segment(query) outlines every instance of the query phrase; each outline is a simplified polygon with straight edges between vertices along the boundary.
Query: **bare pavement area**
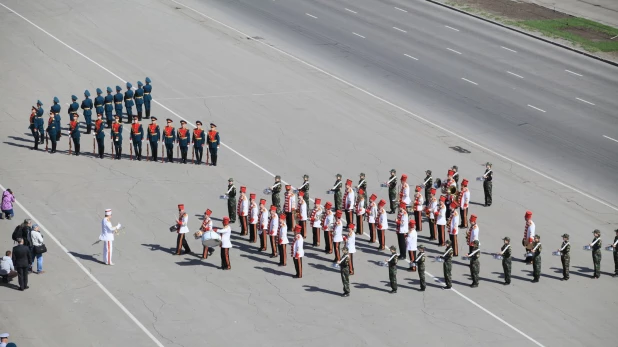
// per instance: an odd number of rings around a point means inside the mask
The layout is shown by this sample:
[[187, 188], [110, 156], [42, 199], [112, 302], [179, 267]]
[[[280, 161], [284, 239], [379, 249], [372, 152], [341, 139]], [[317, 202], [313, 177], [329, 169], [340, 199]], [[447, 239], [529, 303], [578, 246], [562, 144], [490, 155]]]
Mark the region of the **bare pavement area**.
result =
[[[490, 148], [474, 145], [457, 129], [425, 121], [435, 115], [408, 112], [342, 79], [254, 37], [260, 31], [218, 8], [199, 1], [107, 1], [103, 7], [75, 0], [38, 2], [0, 0], [0, 90], [4, 106], [0, 115], [0, 186], [13, 189], [19, 202], [14, 221], [0, 221], [4, 248], [13, 247], [9, 235], [18, 221], [31, 216], [44, 226], [46, 274], [30, 276], [30, 290], [15, 291], [13, 284], [0, 286], [0, 325], [19, 346], [311, 346], [396, 346], [405, 342], [425, 345], [578, 346], [616, 344], [614, 324], [618, 279], [613, 278], [612, 253], [603, 250], [602, 278], [591, 280], [592, 258], [582, 247], [592, 240], [591, 230], [601, 228], [604, 247], [612, 241], [618, 222], [616, 203], [587, 194], [584, 174], [578, 187], [563, 183], [558, 175], [549, 176]], [[376, 264], [388, 257], [365, 237], [358, 239], [351, 296], [342, 299], [340, 273], [331, 267], [333, 256], [310, 246], [311, 235], [306, 241], [303, 279], [294, 279], [291, 258], [283, 268], [239, 234], [239, 225], [233, 225], [231, 271], [221, 271], [218, 251], [205, 261], [194, 255], [172, 256], [177, 236], [168, 231], [180, 202], [186, 205], [191, 232], [196, 231], [206, 208], [212, 209], [216, 227], [228, 208], [220, 198], [229, 177], [259, 196], [276, 174], [295, 186], [309, 173], [312, 198], [330, 199], [324, 192], [332, 186], [337, 172], [355, 181], [361, 171], [368, 175], [368, 193], [387, 199], [387, 190], [379, 188], [391, 168], [408, 175], [411, 186], [421, 182], [426, 168], [442, 179], [451, 165], [458, 165], [462, 176], [471, 180], [472, 212], [478, 215], [482, 250], [480, 287], [471, 289], [468, 263], [460, 258], [453, 260], [454, 290], [442, 290], [442, 263], [427, 262], [428, 290], [418, 291], [418, 274], [407, 271], [407, 263], [400, 261], [398, 294], [388, 294], [388, 270]], [[147, 75], [153, 80], [153, 115], [163, 120], [216, 122], [223, 141], [217, 167], [102, 159], [89, 155], [92, 138], [82, 134], [82, 156], [68, 156], [68, 140], [64, 133], [56, 155], [34, 150], [27, 122], [30, 107], [39, 98], [47, 111], [54, 96], [61, 98], [63, 125], [67, 117], [65, 102], [74, 94], [81, 98], [84, 91], [143, 80]], [[531, 210], [543, 245], [543, 274], [539, 283], [530, 283], [532, 267], [522, 264], [524, 211]], [[127, 228], [114, 241], [114, 267], [101, 264], [101, 244], [95, 245], [105, 208], [114, 209], [114, 220]], [[510, 236], [514, 250], [513, 283], [504, 287], [500, 262], [488, 255], [499, 250], [504, 236]], [[572, 235], [571, 280], [562, 282], [560, 259], [550, 254], [560, 246], [562, 233]], [[494, 163], [494, 204], [483, 208], [483, 187], [473, 179], [482, 174], [485, 161]], [[418, 240], [433, 257], [444, 249], [428, 241], [427, 223]], [[467, 250], [463, 230], [459, 235], [461, 256]], [[191, 238], [192, 252], [200, 254], [203, 246]], [[128, 129], [125, 125], [124, 153], [129, 154]], [[386, 237], [388, 245], [397, 243], [392, 228]], [[606, 185], [611, 198], [617, 193], [615, 182]], [[110, 150], [109, 134], [106, 130], [106, 152]]]

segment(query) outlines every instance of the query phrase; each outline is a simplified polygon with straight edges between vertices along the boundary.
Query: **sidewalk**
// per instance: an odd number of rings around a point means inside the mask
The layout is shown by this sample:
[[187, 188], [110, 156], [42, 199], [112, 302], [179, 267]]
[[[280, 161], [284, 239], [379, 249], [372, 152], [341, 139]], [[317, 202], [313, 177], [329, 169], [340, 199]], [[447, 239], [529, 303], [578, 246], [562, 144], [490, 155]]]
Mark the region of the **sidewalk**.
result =
[[574, 16], [589, 19], [604, 24], [618, 28], [618, 0], [534, 0], [518, 0], [521, 2], [533, 3]]

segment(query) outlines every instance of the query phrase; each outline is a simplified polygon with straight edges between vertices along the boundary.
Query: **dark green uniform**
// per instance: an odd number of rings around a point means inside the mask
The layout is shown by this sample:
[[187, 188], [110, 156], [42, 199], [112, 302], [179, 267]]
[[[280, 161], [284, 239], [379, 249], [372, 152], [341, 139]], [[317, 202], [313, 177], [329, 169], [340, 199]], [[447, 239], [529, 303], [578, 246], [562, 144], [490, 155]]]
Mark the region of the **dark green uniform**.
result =
[[480, 251], [478, 247], [479, 246], [475, 246], [471, 254], [469, 259], [470, 261], [470, 270], [472, 281], [471, 287], [478, 287], [479, 278], [480, 266], [480, 260], [479, 262], [480, 255]]
[[492, 189], [493, 171], [490, 172], [490, 169], [486, 169], [484, 174], [485, 176], [485, 180], [483, 181], [483, 185], [485, 200], [485, 206], [491, 206], [492, 202]]
[[309, 176], [305, 175], [304, 177], [304, 181], [300, 188], [299, 187], [299, 192], [301, 192], [301, 190], [304, 194], [303, 198], [308, 207], [309, 205], [309, 191], [310, 185], [309, 180]]
[[425, 274], [425, 255], [424, 251], [420, 251], [417, 256], [416, 260], [418, 275], [419, 273], [420, 289], [422, 291], [424, 291], [426, 287]]
[[433, 180], [431, 174], [431, 172], [429, 171], [426, 176], [424, 180], [425, 186], [425, 201], [426, 205], [428, 205], [430, 200], [431, 192], [431, 190], [433, 186]]
[[512, 260], [511, 256], [512, 252], [510, 245], [511, 244], [506, 244], [501, 248], [502, 256], [502, 265], [504, 273], [505, 279], [505, 284], [508, 285], [511, 283], [511, 268]]
[[450, 289], [452, 286], [451, 278], [452, 264], [452, 254], [453, 250], [451, 246], [448, 246], [445, 252], [442, 257], [443, 261], [443, 267], [445, 286], [446, 289]]
[[601, 271], [601, 261], [602, 255], [601, 251], [602, 247], [602, 241], [599, 237], [595, 237], [593, 240], [594, 245], [592, 247], [592, 256], [594, 267], [594, 272], [593, 277], [598, 278], [600, 277]]
[[560, 249], [562, 266], [563, 268], [563, 277], [564, 281], [569, 279], [570, 257], [570, 245], [568, 241], [563, 241], [563, 242]]
[[614, 277], [618, 276], [618, 235], [616, 235], [614, 240], [613, 247], [613, 256], [615, 268]]
[[540, 278], [541, 272], [541, 256], [542, 246], [540, 242], [536, 241], [533, 244], [533, 255], [532, 259], [533, 271], [533, 282], [538, 282]]
[[236, 198], [236, 189], [232, 182], [228, 184], [228, 188], [227, 194], [229, 198], [228, 197], [227, 203], [228, 211], [228, 215], [230, 219], [230, 223], [235, 223], [236, 219], [236, 207], [237, 209], [236, 203], [237, 205]]
[[389, 260], [388, 264], [389, 268], [389, 275], [390, 285], [392, 289], [391, 291], [392, 293], [396, 293], [398, 288], [397, 283], [397, 267], [398, 257], [399, 256], [395, 255]]
[[397, 209], [398, 204], [397, 187], [397, 179], [395, 175], [395, 173], [393, 173], [389, 180], [392, 179], [388, 185], [390, 207], [390, 209], [389, 213], [394, 213]]
[[276, 206], [277, 209], [277, 213], [279, 216], [282, 212], [281, 208], [280, 193], [282, 184], [280, 180], [279, 182], [275, 182], [275, 183], [272, 189], [272, 205]]
[[332, 190], [334, 193], [334, 201], [335, 211], [340, 210], [342, 210], [342, 181], [339, 177], [336, 181]]
[[364, 206], [367, 206], [367, 185], [364, 173], [360, 175], [362, 176], [359, 180], [357, 187], [360, 191], [361, 188], [364, 192], [363, 200], [364, 202]]
[[350, 269], [349, 268], [349, 257], [345, 257], [340, 263], [340, 267], [341, 277], [343, 285], [343, 291], [345, 296], [349, 295], [350, 291], [349, 282]]

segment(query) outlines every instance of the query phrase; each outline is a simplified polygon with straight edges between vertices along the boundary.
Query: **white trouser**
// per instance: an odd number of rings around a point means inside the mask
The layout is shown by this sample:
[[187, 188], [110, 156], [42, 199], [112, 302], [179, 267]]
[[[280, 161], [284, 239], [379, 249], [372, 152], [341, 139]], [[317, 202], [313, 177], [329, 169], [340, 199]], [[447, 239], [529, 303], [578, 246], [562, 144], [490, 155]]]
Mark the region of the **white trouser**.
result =
[[111, 264], [112, 262], [112, 253], [113, 247], [112, 245], [113, 241], [103, 241], [103, 262], [106, 264]]

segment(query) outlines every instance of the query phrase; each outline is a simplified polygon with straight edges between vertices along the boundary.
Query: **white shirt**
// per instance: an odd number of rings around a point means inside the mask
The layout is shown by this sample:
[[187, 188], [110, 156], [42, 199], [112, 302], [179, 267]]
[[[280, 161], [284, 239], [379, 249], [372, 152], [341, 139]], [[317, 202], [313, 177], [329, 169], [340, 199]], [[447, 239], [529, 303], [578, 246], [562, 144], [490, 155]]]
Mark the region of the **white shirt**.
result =
[[378, 217], [378, 229], [381, 230], [388, 230], [388, 222], [387, 215], [385, 210], [383, 210], [383, 211]]
[[2, 274], [7, 274], [11, 271], [15, 271], [14, 268], [14, 266], [11, 257], [7, 256], [3, 256], [1, 260], [0, 261], [0, 270]]
[[287, 225], [284, 224], [283, 226], [280, 226], [278, 234], [279, 240], [279, 245], [286, 244], [288, 244], [289, 243], [287, 235]]
[[305, 221], [308, 219], [307, 212], [307, 205], [304, 201], [303, 199], [299, 199], [299, 209], [300, 219], [301, 221]]
[[296, 239], [293, 245], [293, 249], [294, 257], [295, 257], [299, 258], [304, 256], [303, 242], [303, 238], [301, 237], [297, 239]]
[[285, 195], [284, 198], [285, 199], [286, 199], [287, 204], [288, 205], [284, 204], [284, 208], [286, 208], [285, 212], [293, 212], [296, 208], [296, 197], [294, 194], [290, 193], [289, 195]]
[[104, 241], [113, 241], [114, 239], [114, 231], [115, 229], [107, 218], [103, 218], [102, 223], [102, 231], [99, 240]]
[[326, 214], [324, 218], [324, 222], [322, 226], [323, 230], [327, 231], [330, 230], [331, 226], [331, 225], [333, 222], [334, 217], [332, 212], [326, 212]]
[[270, 219], [269, 231], [269, 235], [273, 236], [277, 235], [279, 227], [279, 218], [276, 214], [275, 217]]
[[446, 216], [445, 218], [446, 212], [446, 207], [443, 207], [437, 206], [436, 209], [438, 212], [438, 214], [436, 222], [437, 225], [446, 225]]
[[334, 229], [333, 238], [333, 242], [342, 242], [343, 240], [343, 228], [342, 224], [343, 224], [341, 220], [339, 220], [335, 222]]
[[415, 202], [416, 206], [415, 207], [415, 211], [422, 211], [423, 209], [424, 202], [424, 198], [422, 194], [418, 193], [416, 194], [415, 195]]
[[356, 214], [360, 216], [364, 215], [365, 213], [364, 203], [364, 199], [359, 199], [359, 200], [356, 207]]
[[415, 229], [416, 228], [412, 228], [410, 234], [409, 232], [406, 238], [406, 247], [407, 251], [417, 251], [417, 237], [418, 235]]
[[406, 183], [404, 183], [402, 187], [403, 192], [402, 201], [406, 203], [406, 205], [410, 205], [411, 201], [411, 200], [409, 192], [409, 185]]
[[315, 213], [314, 217], [312, 226], [316, 228], [321, 228], [322, 216], [323, 212], [321, 208], [319, 209], [314, 209]]
[[240, 216], [247, 216], [248, 214], [248, 209], [249, 205], [248, 201], [246, 197], [242, 198], [241, 198], [239, 202], [238, 212]]
[[479, 240], [479, 229], [478, 225], [474, 225], [471, 227], [470, 234], [470, 241], [469, 245], [473, 247], [473, 243], [475, 240]]
[[534, 222], [531, 221], [531, 224], [527, 227], [526, 240], [532, 243], [535, 235], [535, 226]]
[[437, 201], [430, 201], [429, 206], [429, 212], [430, 210], [429, 217], [431, 219], [435, 219], [435, 213], [437, 210]]
[[348, 252], [351, 254], [355, 253], [356, 249], [355, 248], [355, 233], [352, 233], [351, 236], [348, 236], [346, 241], [346, 245], [348, 249]]
[[232, 248], [232, 245], [230, 237], [231, 237], [231, 227], [228, 225], [220, 229], [215, 231], [221, 235], [221, 247], [224, 248]]
[[401, 234], [407, 234], [408, 232], [408, 215], [407, 213], [403, 213], [400, 218], [400, 221], [399, 226], [397, 232]]
[[257, 224], [258, 222], [259, 211], [259, 207], [257, 204], [253, 204], [255, 205], [251, 206], [249, 223], [252, 224]]
[[38, 231], [32, 230], [31, 233], [31, 241], [33, 246], [39, 246], [43, 245], [44, 241], [42, 236], [40, 232]]
[[188, 223], [188, 214], [186, 213], [182, 216], [180, 228], [178, 232], [179, 233], [187, 233], [189, 232]]
[[212, 224], [213, 224], [211, 219], [209, 217], [208, 220], [203, 221], [201, 227], [202, 231], [206, 232], [207, 231], [212, 231]]
[[453, 235], [457, 235], [458, 233], [458, 229], [460, 218], [458, 214], [454, 213], [452, 213], [451, 216], [451, 222], [450, 227], [449, 234]]
[[374, 223], [376, 222], [377, 212], [377, 207], [375, 203], [373, 202], [372, 202], [369, 207], [369, 215], [368, 222], [370, 223]]
[[469, 207], [470, 197], [470, 193], [469, 189], [465, 189], [467, 190], [463, 193], [461, 201], [461, 206], [464, 210], [465, 209]]
[[354, 192], [353, 190], [349, 190], [351, 191], [347, 193], [346, 198], [346, 204], [344, 208], [347, 210], [351, 210], [354, 208], [355, 196]]

